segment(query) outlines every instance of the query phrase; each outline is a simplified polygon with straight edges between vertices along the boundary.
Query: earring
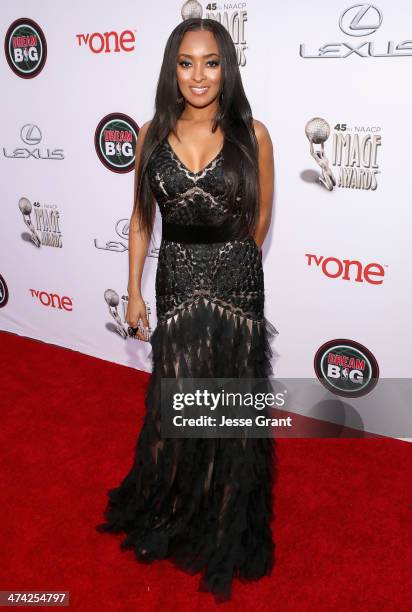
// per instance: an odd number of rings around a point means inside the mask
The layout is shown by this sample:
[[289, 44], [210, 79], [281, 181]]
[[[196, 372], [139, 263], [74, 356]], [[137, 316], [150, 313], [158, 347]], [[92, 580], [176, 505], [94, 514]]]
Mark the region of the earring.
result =
[[223, 89], [220, 94], [219, 101], [220, 99], [220, 103], [222, 103], [224, 98]]
[[179, 104], [181, 104], [182, 103], [184, 99], [182, 95], [181, 97], [176, 98], [176, 102]]

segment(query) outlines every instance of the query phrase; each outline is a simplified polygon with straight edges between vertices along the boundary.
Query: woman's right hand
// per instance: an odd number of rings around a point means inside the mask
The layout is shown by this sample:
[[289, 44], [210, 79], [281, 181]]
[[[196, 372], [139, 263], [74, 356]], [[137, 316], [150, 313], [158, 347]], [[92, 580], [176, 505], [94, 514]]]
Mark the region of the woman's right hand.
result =
[[141, 340], [145, 341], [149, 341], [149, 324], [145, 301], [141, 295], [131, 294], [128, 298], [128, 305], [125, 319], [129, 326], [133, 328], [140, 326], [145, 327], [146, 335], [137, 330], [135, 336]]

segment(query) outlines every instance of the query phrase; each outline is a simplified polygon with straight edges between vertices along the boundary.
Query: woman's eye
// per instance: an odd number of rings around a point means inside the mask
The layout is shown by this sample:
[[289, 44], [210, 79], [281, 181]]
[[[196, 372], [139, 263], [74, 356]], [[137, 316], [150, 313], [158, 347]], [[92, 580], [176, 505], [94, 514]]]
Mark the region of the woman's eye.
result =
[[[207, 62], [208, 65], [212, 65], [212, 67], [215, 67], [219, 65], [219, 61], [213, 60], [211, 60]], [[184, 60], [179, 62], [179, 65], [185, 68], [189, 65], [190, 65], [190, 62]]]

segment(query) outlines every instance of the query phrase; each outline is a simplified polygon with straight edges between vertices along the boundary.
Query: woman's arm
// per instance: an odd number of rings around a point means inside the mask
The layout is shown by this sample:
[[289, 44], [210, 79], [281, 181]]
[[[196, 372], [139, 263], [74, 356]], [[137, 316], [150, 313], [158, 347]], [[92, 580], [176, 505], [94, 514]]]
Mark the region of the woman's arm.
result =
[[273, 146], [269, 133], [265, 125], [261, 122], [257, 120], [253, 120], [255, 132], [259, 146], [259, 158], [258, 156], [259, 169], [260, 199], [258, 220], [253, 238], [260, 250], [270, 226], [271, 221], [272, 207], [274, 188], [274, 169]]
[[[140, 228], [137, 216], [132, 212], [129, 225], [129, 270], [128, 291], [129, 297], [134, 296], [141, 297], [141, 282], [144, 264], [145, 263], [150, 239]], [[134, 195], [137, 190], [138, 171], [137, 171], [145, 136], [150, 123], [150, 121], [143, 124], [139, 131], [136, 147], [135, 156]]]
[[[146, 259], [150, 238], [140, 227], [138, 217], [132, 210], [129, 226], [129, 269], [128, 292], [128, 304], [126, 316], [126, 320], [130, 327], [136, 330], [134, 335], [139, 339], [147, 342], [150, 340], [149, 331], [149, 323], [147, 313], [146, 304], [141, 293], [141, 282], [144, 265]], [[138, 167], [145, 135], [150, 122], [146, 122], [140, 129], [137, 141], [135, 155], [135, 167], [134, 196], [137, 191]], [[141, 325], [145, 328], [143, 331]]]

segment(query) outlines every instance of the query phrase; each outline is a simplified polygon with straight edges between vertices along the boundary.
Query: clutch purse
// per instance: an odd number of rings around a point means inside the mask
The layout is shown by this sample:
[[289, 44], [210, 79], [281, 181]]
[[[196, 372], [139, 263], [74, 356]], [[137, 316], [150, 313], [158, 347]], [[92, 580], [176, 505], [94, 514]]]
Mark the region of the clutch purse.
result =
[[[145, 300], [146, 310], [146, 314], [149, 326], [147, 330], [145, 328], [141, 320], [139, 319], [138, 325], [135, 327], [128, 326], [127, 331], [128, 335], [135, 338], [135, 339], [148, 342], [150, 339], [152, 331], [150, 324], [150, 316], [151, 312], [149, 304]], [[136, 335], [137, 331], [143, 336], [144, 340]]]

